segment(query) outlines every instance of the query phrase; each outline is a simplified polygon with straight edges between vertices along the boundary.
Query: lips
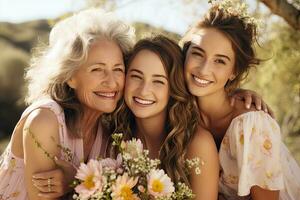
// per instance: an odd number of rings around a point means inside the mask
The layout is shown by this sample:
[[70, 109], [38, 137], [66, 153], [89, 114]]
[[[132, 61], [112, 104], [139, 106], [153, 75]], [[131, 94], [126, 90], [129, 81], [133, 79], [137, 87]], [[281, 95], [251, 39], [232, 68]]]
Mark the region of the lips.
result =
[[202, 87], [205, 87], [214, 82], [212, 81], [200, 78], [194, 75], [192, 75], [193, 79], [197, 84], [198, 85]]
[[134, 101], [139, 104], [145, 106], [151, 105], [155, 103], [155, 101], [151, 100], [144, 99], [137, 97], [133, 97]]
[[94, 92], [96, 95], [102, 97], [112, 99], [116, 97], [117, 93], [118, 92]]

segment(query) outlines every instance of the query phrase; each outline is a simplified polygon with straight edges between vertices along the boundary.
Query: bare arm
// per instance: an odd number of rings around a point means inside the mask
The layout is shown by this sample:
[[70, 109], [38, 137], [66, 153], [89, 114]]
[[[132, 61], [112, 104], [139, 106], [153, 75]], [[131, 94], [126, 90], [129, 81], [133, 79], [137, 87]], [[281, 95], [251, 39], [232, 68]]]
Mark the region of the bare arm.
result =
[[[57, 146], [59, 142], [59, 126], [55, 114], [49, 110], [45, 109], [39, 109], [34, 111], [30, 114], [26, 120], [23, 131], [23, 143], [24, 153], [25, 175], [25, 179], [26, 187], [30, 200], [35, 200], [46, 199], [39, 196], [38, 193], [39, 192], [33, 184], [32, 177], [34, 173], [42, 171], [52, 170], [56, 168], [56, 166], [53, 160], [49, 158], [41, 148], [42, 148], [48, 153], [52, 156], [59, 156], [59, 150]], [[40, 143], [41, 147], [36, 144], [37, 140]], [[52, 191], [46, 191], [50, 193]], [[51, 188], [48, 189], [51, 190]]]
[[215, 143], [211, 134], [207, 131], [203, 129], [199, 129], [192, 140], [188, 148], [187, 157], [191, 159], [197, 157], [204, 161], [204, 165], [200, 166], [201, 173], [197, 175], [193, 169], [190, 177], [190, 181], [193, 191], [196, 196], [195, 200], [216, 200], [218, 197], [218, 192], [219, 170], [219, 162], [217, 149]]
[[273, 200], [279, 200], [279, 192], [278, 190], [276, 191], [267, 190], [262, 188], [258, 186], [253, 186], [250, 191], [252, 199], [255, 200], [266, 200], [264, 199]]

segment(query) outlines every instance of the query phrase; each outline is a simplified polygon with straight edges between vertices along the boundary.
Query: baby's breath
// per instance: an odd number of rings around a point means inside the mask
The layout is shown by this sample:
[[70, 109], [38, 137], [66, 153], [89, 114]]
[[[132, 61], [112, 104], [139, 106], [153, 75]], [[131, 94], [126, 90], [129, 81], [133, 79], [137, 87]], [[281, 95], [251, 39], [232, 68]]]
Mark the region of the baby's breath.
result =
[[244, 2], [239, 1], [241, 0], [209, 0], [208, 2], [214, 7], [216, 7], [221, 10], [221, 9], [229, 14], [237, 17], [244, 22], [246, 28], [250, 25], [254, 26], [258, 28], [261, 26], [262, 22], [262, 21], [255, 18], [250, 15], [248, 11], [248, 5]]
[[194, 168], [195, 172], [196, 176], [197, 175], [201, 174], [201, 166], [205, 165], [204, 164], [204, 161], [198, 157], [191, 159], [186, 159], [185, 163], [186, 167], [186, 172], [188, 175], [193, 168]]

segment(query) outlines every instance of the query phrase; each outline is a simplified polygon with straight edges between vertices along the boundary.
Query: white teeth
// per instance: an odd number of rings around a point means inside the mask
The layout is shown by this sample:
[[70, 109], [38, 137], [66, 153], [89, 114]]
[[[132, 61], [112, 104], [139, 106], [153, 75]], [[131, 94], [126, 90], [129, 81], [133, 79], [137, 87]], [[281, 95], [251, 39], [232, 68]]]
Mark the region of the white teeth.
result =
[[201, 84], [209, 84], [211, 81], [206, 80], [198, 78], [199, 77], [193, 76], [194, 80], [195, 80]]
[[145, 105], [150, 105], [154, 103], [154, 101], [149, 100], [145, 100], [135, 97], [134, 96], [134, 100], [139, 103]]
[[116, 94], [116, 92], [105, 93], [103, 92], [97, 92], [96, 94], [100, 96], [109, 97], [110, 97], [110, 98], [115, 96]]

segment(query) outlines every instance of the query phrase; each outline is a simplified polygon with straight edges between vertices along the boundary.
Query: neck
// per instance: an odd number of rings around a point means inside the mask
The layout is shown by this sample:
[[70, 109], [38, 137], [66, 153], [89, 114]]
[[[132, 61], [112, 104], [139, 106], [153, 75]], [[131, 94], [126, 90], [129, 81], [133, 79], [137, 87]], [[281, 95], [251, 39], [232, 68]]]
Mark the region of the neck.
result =
[[83, 114], [81, 118], [81, 126], [82, 136], [85, 140], [85, 138], [89, 138], [95, 136], [97, 132], [99, 119], [102, 113], [98, 111], [92, 110], [88, 108], [86, 108], [83, 110]]
[[213, 93], [213, 94], [197, 98], [198, 108], [199, 106], [199, 111], [202, 122], [206, 128], [210, 129], [212, 123], [214, 123], [214, 122], [222, 119], [226, 116], [231, 113], [233, 109], [230, 105], [230, 103], [228, 95], [226, 91], [224, 90], [220, 90], [220, 91]]
[[167, 114], [166, 110], [160, 114], [156, 116], [149, 118], [136, 118], [136, 136], [141, 139], [146, 147], [149, 151], [149, 156], [152, 158], [158, 158], [159, 156], [159, 151], [166, 136], [165, 123], [167, 115]]

